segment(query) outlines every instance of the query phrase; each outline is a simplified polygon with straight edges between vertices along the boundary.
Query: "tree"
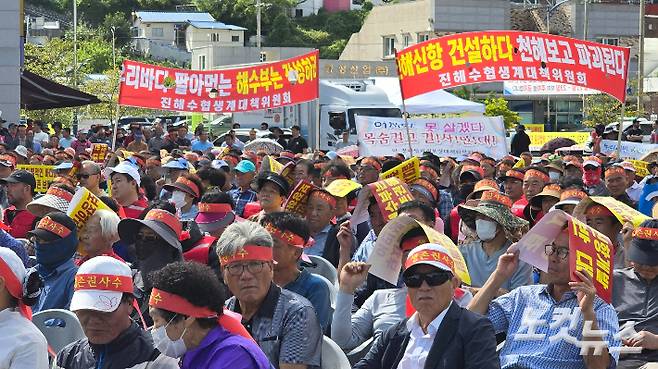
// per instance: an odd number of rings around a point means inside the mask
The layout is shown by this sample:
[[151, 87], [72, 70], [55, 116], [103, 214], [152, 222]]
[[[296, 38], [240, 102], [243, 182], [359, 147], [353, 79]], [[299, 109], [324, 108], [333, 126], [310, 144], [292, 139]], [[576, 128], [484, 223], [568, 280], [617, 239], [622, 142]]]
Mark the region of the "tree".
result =
[[[617, 100], [606, 94], [597, 94], [595, 95], [590, 95], [586, 97], [586, 115], [583, 122], [586, 126], [593, 127], [600, 123], [605, 125], [619, 121], [621, 113], [621, 103]], [[636, 117], [641, 116], [645, 113], [642, 111], [637, 112], [637, 106], [634, 104], [628, 104], [627, 102], [625, 112], [625, 117]]]
[[508, 102], [504, 98], [492, 96], [484, 100], [485, 107], [485, 111], [484, 115], [489, 116], [502, 116], [505, 124], [506, 128], [511, 128], [515, 126], [520, 123], [521, 119], [518, 113], [513, 111], [509, 109]]

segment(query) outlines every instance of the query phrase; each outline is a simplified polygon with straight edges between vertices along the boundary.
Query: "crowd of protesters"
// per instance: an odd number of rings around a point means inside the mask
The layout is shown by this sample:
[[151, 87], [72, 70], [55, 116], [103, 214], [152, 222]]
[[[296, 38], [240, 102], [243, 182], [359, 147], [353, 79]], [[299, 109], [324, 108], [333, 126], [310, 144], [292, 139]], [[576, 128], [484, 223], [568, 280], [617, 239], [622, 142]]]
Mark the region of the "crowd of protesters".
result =
[[[279, 127], [262, 126], [274, 143], [250, 150], [250, 143], [258, 140], [255, 128], [244, 143], [230, 130], [220, 146], [215, 146], [202, 125], [191, 133], [185, 125], [132, 126], [112, 140], [113, 131], [105, 126], [75, 133], [59, 124], [32, 122], [27, 125], [10, 124], [0, 147], [0, 326], [6, 327], [0, 347], [0, 368], [264, 368], [296, 369], [329, 367], [324, 352], [329, 339], [349, 356], [353, 368], [373, 369], [450, 368], [637, 368], [658, 360], [658, 218], [658, 163], [649, 162], [642, 176], [636, 163], [601, 154], [533, 156], [519, 137], [514, 143], [515, 154], [493, 159], [475, 150], [465, 157], [439, 157], [429, 152], [419, 154], [419, 174], [400, 186], [400, 204], [385, 203], [375, 189], [385, 187], [384, 173], [403, 164], [408, 156], [352, 157], [311, 150], [296, 126], [287, 140]], [[570, 273], [570, 239], [565, 228], [543, 249], [549, 265], [545, 272], [521, 259], [514, 246], [545, 217], [556, 210], [568, 213], [609, 238], [614, 264], [611, 305], [598, 296], [594, 283], [597, 277], [581, 270]], [[52, 309], [67, 309], [76, 314], [85, 336], [57, 352], [31, 321], [33, 314]], [[85, 189], [105, 204], [80, 227], [68, 214], [75, 192]], [[387, 266], [400, 273], [395, 284], [369, 272], [384, 247], [399, 258]], [[38, 194], [37, 177], [20, 164], [52, 165], [56, 177]], [[103, 160], [91, 161], [95, 144], [117, 145]], [[620, 216], [620, 212], [646, 216], [640, 225]], [[334, 269], [335, 281], [320, 272], [319, 265]], [[464, 261], [470, 280], [465, 283], [459, 262]]]

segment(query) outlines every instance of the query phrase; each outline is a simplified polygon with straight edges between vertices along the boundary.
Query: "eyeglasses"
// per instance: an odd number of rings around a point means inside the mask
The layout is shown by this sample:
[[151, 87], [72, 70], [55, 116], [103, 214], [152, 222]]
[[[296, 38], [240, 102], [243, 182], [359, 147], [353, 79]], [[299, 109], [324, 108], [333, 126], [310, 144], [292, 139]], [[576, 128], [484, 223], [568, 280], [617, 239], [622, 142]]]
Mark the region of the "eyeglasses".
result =
[[248, 263], [238, 264], [233, 264], [225, 266], [225, 268], [231, 276], [237, 277], [243, 274], [245, 269], [249, 271], [252, 275], [260, 273], [264, 268], [267, 262], [252, 262]]
[[441, 285], [445, 283], [452, 278], [452, 273], [446, 272], [432, 272], [428, 273], [417, 273], [409, 275], [403, 276], [403, 280], [406, 286], [410, 288], [419, 288], [422, 284], [425, 280], [429, 286], [433, 287]]
[[551, 244], [547, 245], [545, 245], [545, 254], [548, 256], [555, 254], [561, 259], [564, 260], [568, 257], [569, 253], [569, 249], [565, 247], [557, 247]]

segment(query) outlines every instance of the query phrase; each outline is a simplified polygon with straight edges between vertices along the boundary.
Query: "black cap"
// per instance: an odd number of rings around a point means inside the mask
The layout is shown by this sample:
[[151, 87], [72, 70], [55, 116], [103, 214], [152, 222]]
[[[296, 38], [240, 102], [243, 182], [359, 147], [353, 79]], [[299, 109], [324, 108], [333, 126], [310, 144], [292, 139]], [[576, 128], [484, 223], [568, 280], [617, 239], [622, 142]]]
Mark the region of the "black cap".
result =
[[639, 227], [634, 230], [630, 246], [627, 253], [627, 259], [635, 263], [643, 265], [654, 266], [658, 265], [658, 240], [655, 239], [658, 234], [658, 220], [654, 219], [647, 219], [640, 224]]
[[24, 170], [17, 170], [13, 172], [9, 177], [0, 179], [0, 183], [23, 183], [31, 186], [32, 191], [34, 191], [36, 187], [36, 181], [34, 176], [31, 172]]
[[257, 180], [257, 187], [259, 192], [266, 182], [270, 182], [276, 185], [279, 189], [281, 196], [286, 197], [289, 195], [290, 190], [290, 186], [287, 180], [282, 176], [276, 173], [272, 172], [266, 172], [261, 174]]
[[[34, 230], [28, 232], [29, 235], [33, 235], [47, 242], [52, 242], [64, 238], [73, 237], [77, 237], [77, 228], [75, 222], [68, 216], [64, 213], [58, 211], [54, 211], [45, 215], [38, 223]], [[69, 234], [62, 238], [63, 234]]]

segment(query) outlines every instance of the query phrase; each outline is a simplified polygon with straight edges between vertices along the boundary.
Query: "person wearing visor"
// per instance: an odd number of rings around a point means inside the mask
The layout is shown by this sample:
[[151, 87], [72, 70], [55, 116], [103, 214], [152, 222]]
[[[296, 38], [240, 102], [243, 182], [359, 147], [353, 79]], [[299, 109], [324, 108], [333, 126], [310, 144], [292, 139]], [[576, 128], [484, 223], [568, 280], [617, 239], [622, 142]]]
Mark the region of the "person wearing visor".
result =
[[27, 233], [33, 240], [36, 258], [36, 269], [44, 282], [44, 288], [33, 310], [37, 312], [49, 309], [68, 309], [73, 295], [74, 277], [77, 270], [73, 258], [78, 246], [77, 228], [73, 220], [65, 214], [60, 212], [51, 212], [41, 219], [34, 230]]
[[235, 211], [238, 216], [243, 216], [246, 205], [251, 202], [256, 201], [257, 197], [257, 193], [251, 189], [251, 184], [256, 172], [256, 168], [253, 162], [249, 160], [241, 160], [235, 167], [233, 171], [237, 181], [238, 187], [229, 191], [229, 193], [232, 197], [236, 206]]
[[630, 263], [630, 267], [622, 269], [614, 269], [613, 276], [612, 303], [618, 315], [620, 327], [633, 321], [635, 333], [629, 337], [624, 337], [622, 343], [627, 346], [641, 348], [641, 352], [622, 356], [617, 367], [627, 369], [641, 367], [648, 362], [658, 362], [658, 305], [657, 301], [658, 289], [658, 219], [649, 219], [642, 222], [632, 233], [632, 239], [628, 248], [626, 258]]
[[82, 265], [75, 276], [75, 288], [70, 310], [76, 314], [86, 337], [70, 344], [62, 349], [57, 355], [53, 368], [63, 369], [116, 368], [137, 368], [170, 369], [178, 368], [177, 361], [160, 353], [154, 346], [150, 334], [130, 318], [135, 304], [133, 289], [132, 271], [127, 264], [108, 256], [99, 256], [91, 259]]
[[600, 159], [594, 156], [590, 156], [585, 158], [583, 162], [583, 173], [582, 178], [585, 185], [585, 192], [587, 192], [589, 196], [607, 196], [608, 194], [605, 184], [602, 179], [602, 163]]
[[[614, 268], [622, 268], [627, 267], [624, 252], [624, 246], [622, 234], [623, 225], [608, 207], [595, 203], [591, 203], [584, 211], [584, 216], [580, 216], [581, 220], [585, 220], [587, 225], [604, 234], [612, 243], [615, 248], [614, 259]], [[577, 208], [573, 211], [578, 215], [581, 210], [581, 208]], [[620, 207], [625, 205], [619, 203]]]
[[547, 214], [554, 205], [559, 202], [562, 189], [559, 184], [551, 183], [544, 187], [542, 191], [531, 199], [524, 211], [525, 218], [530, 220], [533, 225], [537, 223], [545, 214]]
[[[178, 178], [183, 174], [189, 172], [189, 168], [188, 161], [183, 158], [171, 158], [170, 156], [168, 161], [162, 160], [166, 163], [162, 167], [164, 174], [162, 178], [156, 182], [162, 185], [170, 184], [175, 183]], [[160, 192], [160, 199], [169, 200], [171, 197], [171, 193], [163, 188]]]
[[164, 185], [164, 189], [172, 194], [170, 200], [176, 208], [177, 214], [181, 221], [189, 221], [194, 219], [198, 212], [197, 203], [203, 194], [204, 188], [200, 179], [196, 174], [188, 173], [184, 173], [178, 177], [174, 183]]
[[567, 189], [560, 194], [560, 200], [552, 208], [562, 210], [569, 214], [573, 214], [575, 207], [584, 199], [588, 197], [586, 193], [580, 190], [576, 189]]
[[20, 258], [12, 251], [6, 248], [0, 248], [0, 325], [3, 329], [3, 333], [0, 337], [0, 367], [10, 369], [49, 369], [48, 346], [46, 339], [36, 326], [31, 322], [32, 314], [29, 306], [34, 305], [41, 291], [42, 281], [34, 270], [26, 270]]
[[320, 277], [299, 266], [299, 261], [306, 257], [303, 253], [305, 248], [313, 242], [308, 227], [302, 218], [297, 215], [286, 212], [276, 212], [265, 215], [259, 223], [269, 232], [273, 239], [273, 258], [277, 262], [274, 266], [273, 281], [279, 286], [306, 298], [310, 301], [314, 308], [323, 331], [326, 332], [329, 326], [331, 317], [330, 312], [331, 302], [329, 288]]
[[154, 320], [154, 325], [150, 331], [155, 347], [166, 356], [179, 359], [180, 368], [189, 369], [267, 369], [271, 368], [267, 357], [240, 324], [239, 317], [226, 315], [234, 313], [224, 311], [225, 292], [208, 266], [192, 262], [177, 262], [168, 265], [152, 274], [153, 290], [149, 303], [150, 313]]
[[274, 262], [272, 236], [259, 224], [251, 222], [240, 222], [229, 225], [218, 241], [217, 250], [220, 260], [224, 280], [230, 291], [234, 296], [229, 299], [226, 305], [229, 310], [242, 314], [242, 322], [276, 369], [319, 369], [321, 364], [322, 331], [313, 307], [308, 300], [273, 283]]
[[525, 209], [532, 200], [532, 198], [540, 193], [546, 185], [550, 182], [550, 178], [544, 168], [536, 167], [532, 167], [525, 171], [523, 183], [523, 192], [526, 203], [523, 207], [517, 206], [512, 206], [512, 212], [519, 217], [531, 221], [525, 214]]
[[[511, 244], [521, 239], [524, 233], [528, 228], [528, 222], [512, 214], [511, 209], [511, 200], [505, 195], [496, 191], [485, 191], [482, 196], [477, 206], [458, 205], [459, 213], [465, 224], [476, 231], [477, 240], [461, 245], [460, 250], [464, 257], [470, 273], [472, 287], [481, 288], [494, 271], [499, 257], [504, 254]], [[512, 277], [501, 286], [500, 295], [521, 286], [531, 283], [532, 267], [524, 262], [520, 262]]]
[[234, 205], [232, 197], [226, 193], [218, 190], [214, 190], [204, 194], [198, 206], [199, 210], [195, 220], [198, 225], [200, 230], [206, 234], [216, 237], [220, 237], [225, 228], [237, 219], [234, 209]]
[[626, 191], [629, 187], [627, 174], [624, 168], [618, 165], [614, 165], [605, 170], [605, 187], [609, 195], [615, 199], [633, 208], [636, 208], [636, 203], [629, 196]]
[[[181, 223], [175, 215], [166, 210], [152, 209], [146, 215], [143, 220], [127, 218], [120, 221], [118, 227], [119, 236], [122, 242], [133, 245], [136, 255], [138, 272], [135, 276], [135, 289], [138, 294], [136, 297], [141, 300], [142, 313], [146, 310], [145, 304], [151, 291], [151, 284], [148, 277], [151, 272], [158, 270], [170, 263], [183, 260], [180, 240], [182, 229]], [[148, 324], [150, 318], [145, 316]]]
[[258, 205], [262, 210], [250, 218], [250, 220], [260, 222], [265, 215], [272, 213], [283, 211], [282, 205], [288, 196], [290, 191], [290, 186], [284, 176], [271, 172], [262, 173], [256, 180]]
[[402, 369], [423, 368], [446, 369], [475, 368], [494, 369], [500, 367], [496, 348], [496, 338], [492, 324], [484, 317], [460, 307], [454, 300], [454, 291], [459, 285], [459, 279], [455, 276], [453, 260], [443, 246], [427, 243], [414, 248], [406, 258], [403, 279], [407, 288], [408, 299], [412, 315], [384, 331], [375, 341], [366, 356], [355, 365], [354, 369], [386, 369], [393, 368]]

